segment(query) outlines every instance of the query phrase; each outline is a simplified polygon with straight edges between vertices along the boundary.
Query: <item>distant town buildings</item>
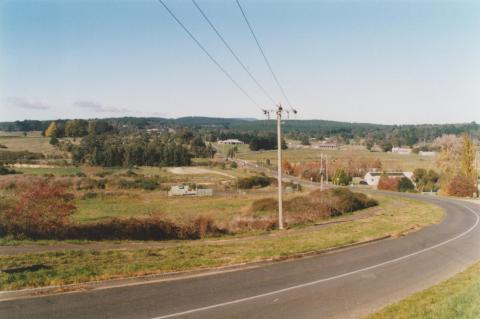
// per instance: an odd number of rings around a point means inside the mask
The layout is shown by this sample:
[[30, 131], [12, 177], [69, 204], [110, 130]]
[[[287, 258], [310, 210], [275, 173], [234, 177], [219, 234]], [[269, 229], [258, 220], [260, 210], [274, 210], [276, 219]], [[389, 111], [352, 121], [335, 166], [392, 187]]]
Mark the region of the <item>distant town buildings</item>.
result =
[[411, 148], [403, 147], [393, 147], [391, 151], [393, 153], [395, 153], [403, 155], [411, 154], [412, 153], [412, 149]]
[[218, 141], [218, 144], [226, 144], [231, 145], [244, 144], [244, 142], [237, 139], [228, 139], [226, 140], [222, 140]]
[[412, 180], [413, 176], [413, 172], [402, 172], [394, 171], [388, 172], [369, 172], [364, 176], [364, 180], [368, 185], [377, 187], [381, 176], [384, 175], [390, 177], [397, 177], [401, 178], [402, 177], [406, 177]]

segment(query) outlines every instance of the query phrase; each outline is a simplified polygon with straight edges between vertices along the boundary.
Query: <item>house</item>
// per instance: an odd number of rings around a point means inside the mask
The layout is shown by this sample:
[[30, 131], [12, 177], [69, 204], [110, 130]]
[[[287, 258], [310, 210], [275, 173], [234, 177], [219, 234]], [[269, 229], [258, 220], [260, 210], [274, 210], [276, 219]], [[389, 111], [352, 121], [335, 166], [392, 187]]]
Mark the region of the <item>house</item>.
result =
[[401, 178], [402, 177], [406, 177], [412, 180], [413, 176], [413, 172], [403, 172], [394, 171], [390, 172], [368, 172], [364, 177], [365, 182], [369, 185], [372, 186], [377, 186], [382, 175], [385, 175], [389, 177], [397, 177]]
[[206, 188], [192, 189], [187, 185], [181, 185], [177, 186], [172, 186], [168, 192], [168, 196], [212, 196], [213, 194], [213, 189]]
[[231, 145], [244, 144], [244, 142], [237, 139], [228, 139], [226, 140], [222, 140], [218, 141], [218, 144], [226, 144]]
[[424, 156], [435, 156], [436, 154], [436, 152], [432, 151], [421, 151], [420, 150], [419, 155]]
[[172, 186], [169, 191], [168, 194], [168, 196], [179, 196], [196, 195], [196, 190], [191, 190], [189, 186], [187, 185], [181, 185], [179, 186]]
[[316, 144], [314, 147], [314, 148], [326, 150], [336, 150], [338, 147], [337, 143], [333, 142], [329, 143], [325, 142], [325, 143]]
[[407, 147], [393, 147], [391, 151], [393, 153], [395, 153], [403, 155], [410, 154], [412, 153], [412, 149]]

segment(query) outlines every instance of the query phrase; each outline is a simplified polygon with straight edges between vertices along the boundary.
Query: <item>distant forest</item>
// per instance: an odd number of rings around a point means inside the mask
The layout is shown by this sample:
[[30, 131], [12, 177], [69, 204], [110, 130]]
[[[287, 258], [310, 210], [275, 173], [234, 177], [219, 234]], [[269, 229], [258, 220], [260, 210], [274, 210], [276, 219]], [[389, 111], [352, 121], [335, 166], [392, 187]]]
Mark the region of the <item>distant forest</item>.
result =
[[[367, 140], [370, 144], [388, 143], [394, 145], [413, 145], [420, 142], [429, 142], [444, 134], [457, 134], [468, 133], [477, 139], [480, 135], [480, 125], [474, 122], [469, 123], [451, 124], [392, 125], [387, 125], [363, 123], [354, 123], [320, 120], [286, 120], [283, 129], [287, 137], [299, 140], [304, 140], [310, 137], [319, 138], [335, 137], [342, 142], [348, 143], [350, 140], [361, 139]], [[127, 132], [132, 132], [150, 129], [188, 129], [203, 137], [208, 141], [227, 138], [236, 138], [243, 139], [246, 143], [255, 142], [255, 137], [264, 135], [271, 138], [270, 133], [275, 133], [275, 120], [240, 119], [230, 118], [188, 117], [173, 119], [146, 117], [123, 117], [121, 118], [108, 118], [94, 121], [98, 123], [107, 123], [118, 131]], [[12, 122], [0, 122], [0, 130], [7, 131], [46, 131], [52, 121], [25, 120]], [[54, 120], [60, 132], [64, 131], [69, 132], [69, 120]], [[79, 120], [83, 123], [89, 121]]]

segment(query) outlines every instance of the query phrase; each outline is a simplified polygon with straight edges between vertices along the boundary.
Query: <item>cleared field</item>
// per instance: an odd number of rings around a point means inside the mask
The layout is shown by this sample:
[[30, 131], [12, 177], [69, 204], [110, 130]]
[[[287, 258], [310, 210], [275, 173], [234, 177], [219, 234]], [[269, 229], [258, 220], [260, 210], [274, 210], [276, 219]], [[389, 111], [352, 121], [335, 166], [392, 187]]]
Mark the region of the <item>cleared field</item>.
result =
[[24, 173], [24, 174], [39, 175], [51, 174], [57, 176], [70, 175], [74, 175], [78, 173], [82, 172], [82, 168], [78, 167], [68, 166], [64, 167], [16, 167], [15, 170]]
[[248, 152], [250, 151], [249, 146], [248, 144], [243, 144], [231, 145], [225, 144], [213, 143], [214, 148], [218, 150], [221, 153], [226, 156], [229, 150], [235, 147], [237, 147], [239, 153], [243, 153]]
[[74, 215], [74, 219], [81, 222], [87, 222], [96, 221], [113, 217], [125, 217], [136, 216], [159, 215], [180, 222], [200, 216], [207, 216], [212, 217], [215, 221], [221, 225], [229, 222], [236, 216], [238, 216], [257, 199], [273, 195], [274, 190], [260, 190], [255, 193], [239, 196], [189, 197], [167, 197], [165, 192], [132, 192], [128, 195], [102, 198], [102, 197], [79, 200], [77, 204], [77, 211]]
[[44, 137], [40, 135], [40, 132], [28, 132], [26, 136], [19, 132], [3, 132], [0, 136], [0, 144], [7, 146], [6, 150], [15, 151], [28, 151], [36, 153], [49, 154], [47, 155], [59, 154], [59, 151], [55, 149], [56, 148], [49, 143], [49, 138]]
[[480, 318], [480, 261], [463, 272], [433, 287], [416, 294], [396, 304], [391, 305], [376, 313], [367, 317], [366, 319], [388, 319], [392, 318], [429, 319], [448, 319], [452, 318], [463, 319], [473, 319]]
[[[283, 152], [283, 158], [291, 162], [300, 162], [319, 161], [321, 154], [328, 155], [329, 160], [339, 159], [366, 158], [379, 159], [382, 163], [384, 169], [397, 169], [405, 171], [411, 171], [417, 168], [436, 169], [436, 156], [421, 156], [417, 154], [400, 155], [395, 153], [371, 152], [364, 150], [356, 150], [352, 149], [340, 150], [327, 150], [305, 149], [288, 149]], [[268, 158], [272, 165], [276, 165], [276, 153], [275, 149], [270, 151], [262, 151], [239, 153], [238, 157], [246, 160], [255, 161], [264, 161]]]
[[354, 220], [341, 224], [333, 224], [307, 232], [296, 229], [284, 232], [279, 232], [277, 236], [268, 237], [260, 236], [244, 241], [221, 241], [202, 244], [182, 244], [170, 247], [150, 249], [101, 251], [75, 251], [69, 250], [58, 252], [19, 255], [0, 257], [0, 268], [5, 269], [43, 265], [38, 270], [9, 273], [0, 272], [0, 289], [13, 289], [73, 283], [114, 278], [206, 268], [272, 259], [278, 259], [303, 253], [341, 246], [387, 235], [397, 235], [415, 228], [438, 222], [442, 219], [443, 211], [436, 206], [412, 200], [401, 200], [381, 197], [381, 209], [375, 208], [375, 213], [370, 218]]

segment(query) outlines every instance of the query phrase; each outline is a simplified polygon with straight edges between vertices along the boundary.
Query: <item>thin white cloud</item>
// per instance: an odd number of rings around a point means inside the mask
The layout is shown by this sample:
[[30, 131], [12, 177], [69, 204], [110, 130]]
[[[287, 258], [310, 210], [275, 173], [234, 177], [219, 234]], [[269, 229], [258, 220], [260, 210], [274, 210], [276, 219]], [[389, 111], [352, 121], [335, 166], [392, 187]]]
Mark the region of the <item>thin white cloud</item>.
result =
[[28, 99], [19, 97], [7, 97], [6, 101], [9, 107], [18, 108], [20, 108], [32, 110], [47, 110], [51, 108], [51, 106], [37, 100]]
[[81, 101], [76, 101], [76, 102], [72, 104], [76, 107], [87, 109], [91, 110], [98, 113], [124, 113], [129, 112], [129, 110], [125, 108], [111, 107], [105, 106], [99, 103], [92, 101], [83, 100]]

